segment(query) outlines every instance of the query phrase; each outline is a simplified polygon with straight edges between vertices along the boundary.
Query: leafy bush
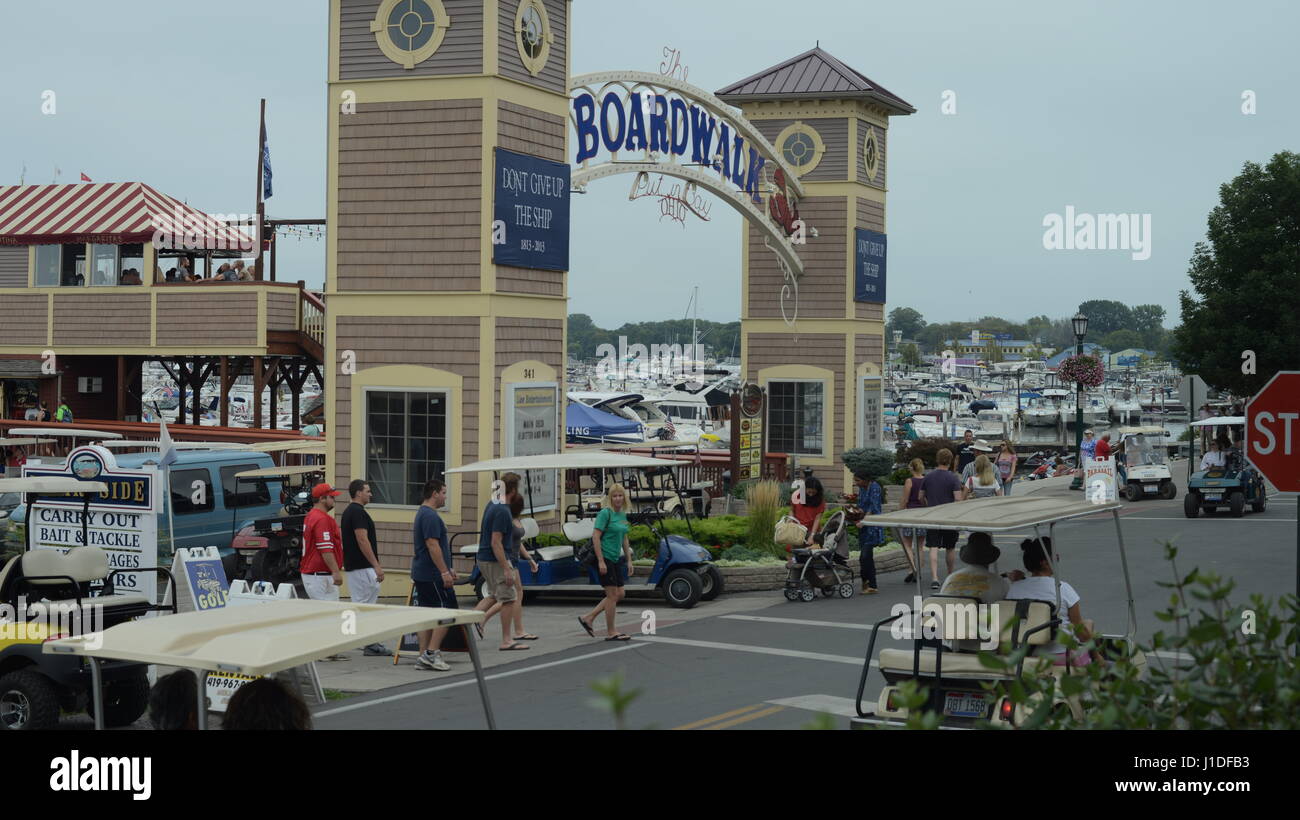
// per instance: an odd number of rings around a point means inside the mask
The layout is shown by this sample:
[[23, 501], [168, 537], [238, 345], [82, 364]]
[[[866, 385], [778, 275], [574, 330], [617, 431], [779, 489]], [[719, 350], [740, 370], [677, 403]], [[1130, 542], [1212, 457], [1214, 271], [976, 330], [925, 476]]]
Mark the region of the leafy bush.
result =
[[877, 448], [856, 448], [845, 451], [842, 457], [843, 462], [850, 472], [856, 475], [860, 473], [876, 478], [886, 475], [894, 468], [896, 455], [894, 451]]
[[[1088, 664], [1083, 674], [1060, 679], [1061, 694], [1080, 697], [1085, 704], [1083, 719], [1075, 719], [1068, 709], [1053, 708], [1052, 698], [1056, 685], [1054, 677], [1028, 675], [1008, 689], [1012, 700], [1030, 709], [1030, 716], [1021, 728], [1079, 729], [1294, 729], [1296, 709], [1300, 709], [1300, 667], [1293, 658], [1300, 644], [1300, 607], [1295, 596], [1285, 595], [1277, 603], [1253, 593], [1248, 606], [1234, 606], [1228, 599], [1236, 583], [1197, 569], [1180, 578], [1176, 564], [1177, 550], [1167, 541], [1165, 551], [1174, 580], [1158, 584], [1172, 590], [1168, 607], [1154, 614], [1171, 627], [1172, 635], [1160, 630], [1141, 649], [1147, 659], [1145, 679], [1139, 667], [1122, 659], [1112, 664]], [[938, 724], [938, 715], [924, 710], [925, 690], [907, 683], [899, 698], [912, 710], [908, 728], [929, 728]], [[1007, 656], [981, 652], [981, 663], [993, 669], [1012, 670], [1027, 651], [1023, 648]], [[1082, 652], [1092, 648], [1063, 633], [1061, 642]], [[1186, 656], [1187, 661], [1170, 661], [1153, 655], [1157, 652]]]
[[760, 561], [770, 558], [771, 556], [741, 545], [735, 545], [723, 551], [719, 557], [721, 560], [734, 561]]
[[903, 485], [907, 479], [911, 477], [911, 473], [909, 467], [903, 466], [893, 471], [887, 478], [886, 483], [893, 485]]
[[752, 549], [782, 558], [784, 551], [776, 546], [773, 540], [775, 526], [779, 516], [780, 487], [775, 481], [761, 481], [751, 485], [747, 494], [748, 510], [748, 523], [745, 544]]
[[938, 437], [919, 439], [911, 442], [904, 454], [904, 462], [908, 463], [915, 458], [920, 458], [927, 469], [937, 465], [937, 452], [942, 449], [949, 449], [956, 457], [958, 449], [957, 444], [950, 439]]

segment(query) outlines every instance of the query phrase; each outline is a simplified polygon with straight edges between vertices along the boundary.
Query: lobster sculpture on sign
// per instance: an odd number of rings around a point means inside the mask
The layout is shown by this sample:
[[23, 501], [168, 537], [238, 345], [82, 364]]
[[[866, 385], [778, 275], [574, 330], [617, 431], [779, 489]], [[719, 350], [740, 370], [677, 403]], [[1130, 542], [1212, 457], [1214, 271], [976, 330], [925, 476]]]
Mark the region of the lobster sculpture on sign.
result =
[[783, 170], [779, 168], [774, 171], [774, 183], [777, 189], [769, 198], [769, 214], [774, 221], [783, 228], [787, 236], [794, 234], [796, 230], [796, 224], [800, 218], [797, 206], [790, 201], [786, 178]]

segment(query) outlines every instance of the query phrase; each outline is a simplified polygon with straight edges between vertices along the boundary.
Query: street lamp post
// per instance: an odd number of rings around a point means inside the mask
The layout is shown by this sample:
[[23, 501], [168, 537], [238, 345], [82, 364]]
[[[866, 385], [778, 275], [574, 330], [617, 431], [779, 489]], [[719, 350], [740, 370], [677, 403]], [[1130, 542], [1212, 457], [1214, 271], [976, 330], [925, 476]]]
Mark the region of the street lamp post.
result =
[[[1076, 384], [1076, 440], [1077, 466], [1075, 475], [1069, 489], [1082, 489], [1083, 483], [1084, 457], [1082, 451], [1083, 427], [1083, 412], [1082, 407], [1083, 385], [1079, 380]], [[1082, 356], [1083, 352], [1083, 341], [1086, 335], [1088, 320], [1080, 311], [1072, 319], [1072, 328], [1076, 337], [1076, 355]]]

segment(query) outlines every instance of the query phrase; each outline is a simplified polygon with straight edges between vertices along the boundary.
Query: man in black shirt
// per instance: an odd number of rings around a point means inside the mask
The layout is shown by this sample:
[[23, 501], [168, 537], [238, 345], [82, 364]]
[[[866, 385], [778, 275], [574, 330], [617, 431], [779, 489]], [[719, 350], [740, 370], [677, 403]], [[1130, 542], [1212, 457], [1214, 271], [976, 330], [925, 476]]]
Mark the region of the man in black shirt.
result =
[[[377, 603], [384, 573], [377, 556], [377, 542], [375, 526], [372, 518], [364, 508], [372, 496], [368, 483], [362, 479], [355, 479], [349, 485], [350, 503], [343, 513], [340, 523], [344, 553], [344, 566], [351, 600], [356, 603], [369, 604]], [[390, 654], [382, 644], [374, 643], [363, 648], [366, 655], [382, 656]]]
[[955, 472], [960, 473], [964, 470], [966, 466], [974, 461], [978, 455], [974, 448], [975, 442], [972, 429], [965, 429], [963, 439], [958, 445], [958, 460]]

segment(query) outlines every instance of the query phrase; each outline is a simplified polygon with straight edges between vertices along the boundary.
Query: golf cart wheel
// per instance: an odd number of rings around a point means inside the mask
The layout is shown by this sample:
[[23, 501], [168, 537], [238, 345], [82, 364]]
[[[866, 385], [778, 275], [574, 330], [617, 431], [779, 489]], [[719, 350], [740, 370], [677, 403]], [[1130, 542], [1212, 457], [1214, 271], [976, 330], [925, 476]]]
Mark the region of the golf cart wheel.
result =
[[1253, 512], [1260, 513], [1266, 511], [1267, 499], [1262, 489], [1259, 496], [1256, 500], [1251, 502], [1251, 508]]
[[669, 572], [662, 584], [663, 594], [670, 605], [676, 608], [688, 609], [692, 607], [700, 600], [703, 589], [703, 583], [699, 575], [694, 569], [680, 568]]
[[721, 572], [716, 566], [708, 565], [701, 574], [702, 588], [701, 601], [709, 601], [713, 600], [724, 591], [724, 580]]
[[[133, 723], [143, 715], [148, 705], [150, 688], [147, 676], [143, 672], [138, 675], [105, 684], [103, 693], [104, 715], [104, 725], [109, 728], [127, 726]], [[93, 698], [87, 707], [87, 714], [94, 718]]]
[[785, 599], [793, 602], [799, 600], [799, 594], [797, 590], [791, 587], [787, 587], [783, 590]]
[[54, 683], [38, 672], [23, 669], [0, 678], [0, 729], [11, 730], [38, 730], [51, 729], [57, 726], [60, 713], [58, 691]]
[[1136, 483], [1129, 483], [1124, 488], [1124, 494], [1126, 499], [1131, 502], [1137, 502], [1142, 496], [1142, 489], [1140, 484]]
[[1245, 494], [1238, 490], [1233, 492], [1229, 497], [1229, 509], [1233, 517], [1243, 517], [1245, 508]]
[[840, 598], [847, 599], [854, 597], [854, 587], [852, 583], [847, 582], [839, 584], [836, 590]]
[[1184, 497], [1184, 511], [1185, 517], [1195, 519], [1201, 511], [1199, 493], [1190, 490]]
[[1170, 480], [1166, 480], [1161, 483], [1158, 494], [1161, 499], [1170, 500], [1174, 499], [1177, 495], [1177, 486]]
[[816, 592], [809, 584], [808, 586], [804, 586], [799, 589], [799, 596], [802, 601], [806, 602], [810, 602], [814, 600], [816, 596]]

